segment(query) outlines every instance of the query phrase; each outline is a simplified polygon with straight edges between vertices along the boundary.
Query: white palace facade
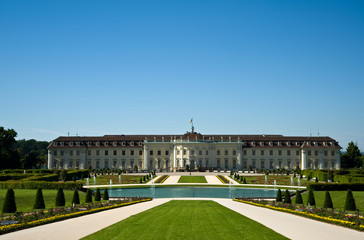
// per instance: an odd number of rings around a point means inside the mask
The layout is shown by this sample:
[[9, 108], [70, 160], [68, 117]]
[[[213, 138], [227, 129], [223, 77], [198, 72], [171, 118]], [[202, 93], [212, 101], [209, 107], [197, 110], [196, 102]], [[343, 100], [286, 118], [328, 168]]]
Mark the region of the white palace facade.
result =
[[199, 167], [203, 170], [247, 170], [248, 168], [257, 169], [293, 169], [297, 167], [301, 169], [340, 169], [340, 147], [337, 141], [329, 137], [294, 137], [278, 135], [203, 135], [192, 131], [182, 135], [108, 135], [97, 137], [85, 137], [75, 136], [59, 137], [51, 142], [48, 148], [48, 169], [83, 169], [87, 168], [98, 169], [115, 169], [134, 170], [136, 165], [139, 170], [150, 170], [157, 169], [163, 171], [176, 171], [185, 169], [187, 164], [192, 169]]

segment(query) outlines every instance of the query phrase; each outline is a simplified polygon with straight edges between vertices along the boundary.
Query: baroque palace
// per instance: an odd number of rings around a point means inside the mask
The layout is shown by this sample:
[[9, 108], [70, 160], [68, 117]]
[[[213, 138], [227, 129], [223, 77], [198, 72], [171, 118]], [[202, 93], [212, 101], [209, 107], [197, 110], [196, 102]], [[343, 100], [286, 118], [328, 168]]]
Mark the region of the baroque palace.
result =
[[293, 137], [278, 135], [204, 135], [195, 132], [192, 126], [192, 131], [182, 135], [108, 135], [97, 137], [81, 137], [77, 136], [59, 137], [51, 142], [48, 148], [48, 169], [83, 169], [88, 168], [99, 169], [103, 168], [132, 170], [138, 168], [138, 170], [150, 170], [157, 169], [163, 171], [176, 171], [184, 169], [188, 163], [190, 169], [215, 170], [279, 169], [293, 169], [297, 167], [304, 169], [340, 169], [340, 147], [337, 141], [329, 137]]

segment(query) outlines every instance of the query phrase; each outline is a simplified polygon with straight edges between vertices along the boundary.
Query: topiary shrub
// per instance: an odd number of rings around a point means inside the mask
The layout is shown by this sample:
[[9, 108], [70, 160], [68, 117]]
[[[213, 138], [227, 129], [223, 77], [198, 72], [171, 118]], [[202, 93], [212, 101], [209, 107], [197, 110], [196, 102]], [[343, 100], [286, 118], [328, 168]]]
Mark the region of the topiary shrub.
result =
[[301, 193], [299, 190], [296, 190], [295, 204], [303, 204], [303, 201]]
[[309, 190], [307, 204], [311, 204], [309, 205], [314, 206], [316, 205], [315, 200], [314, 194], [312, 190]]
[[40, 188], [38, 188], [36, 194], [34, 203], [33, 208], [34, 209], [45, 209], [45, 205], [43, 196], [42, 191], [42, 189]]
[[315, 180], [315, 182], [318, 182], [318, 177], [316, 177]]
[[74, 192], [72, 200], [72, 203], [76, 204], [80, 204], [80, 201], [78, 191], [79, 190], [75, 189]]
[[325, 208], [329, 208], [333, 209], [333, 205], [331, 197], [329, 191], [326, 191], [325, 194], [324, 205], [323, 207]]
[[345, 210], [351, 211], [355, 211], [356, 209], [355, 199], [354, 198], [351, 190], [349, 189], [348, 188], [347, 193], [345, 205]]
[[105, 188], [103, 194], [103, 200], [109, 200], [108, 190]]
[[284, 203], [291, 203], [291, 200], [290, 195], [288, 189], [286, 189], [284, 199]]
[[92, 193], [90, 189], [88, 188], [86, 193], [85, 202], [86, 203], [91, 203], [92, 201]]
[[101, 197], [100, 190], [101, 189], [97, 188], [95, 194], [95, 198], [94, 196], [95, 201], [101, 201]]
[[244, 176], [243, 180], [243, 184], [247, 184], [246, 179]]
[[55, 206], [65, 206], [65, 198], [64, 193], [62, 188], [59, 188], [57, 192], [56, 201]]
[[280, 189], [278, 189], [276, 198], [276, 202], [282, 202], [282, 194]]
[[2, 210], [3, 213], [15, 213], [17, 209], [16, 206], [14, 190], [12, 189], [8, 189], [6, 194]]
[[143, 182], [147, 181], [146, 180], [146, 177], [144, 175], [143, 177]]
[[139, 183], [143, 183], [143, 181], [141, 177], [139, 180]]

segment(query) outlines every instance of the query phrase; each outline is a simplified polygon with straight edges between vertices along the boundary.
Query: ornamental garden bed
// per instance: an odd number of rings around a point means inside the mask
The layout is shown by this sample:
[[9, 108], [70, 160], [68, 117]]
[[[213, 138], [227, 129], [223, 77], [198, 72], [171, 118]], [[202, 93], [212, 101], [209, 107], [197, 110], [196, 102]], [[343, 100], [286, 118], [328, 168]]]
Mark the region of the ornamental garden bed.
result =
[[[112, 184], [140, 184], [140, 179], [145, 177], [147, 180], [147, 176], [145, 175], [125, 175], [121, 174], [120, 177], [120, 182], [119, 179], [119, 175], [102, 175], [96, 176], [96, 185], [108, 185], [110, 184], [110, 180], [112, 180]], [[89, 185], [95, 185], [94, 182], [93, 178], [92, 176], [89, 180]], [[86, 180], [83, 180], [83, 184], [86, 185]], [[148, 180], [144, 181], [142, 182], [144, 183]]]
[[[293, 176], [281, 175], [268, 175], [267, 178], [267, 184], [270, 185], [274, 185], [274, 180], [276, 180], [276, 184], [279, 185], [291, 185], [291, 177]], [[263, 175], [259, 176], [244, 176], [245, 179], [247, 184], [265, 184], [265, 176]], [[305, 179], [300, 179], [300, 185], [302, 186], [306, 186], [307, 184], [307, 180]], [[296, 177], [297, 178], [293, 178], [293, 183], [296, 187], [298, 184], [298, 178]], [[243, 183], [242, 177], [238, 178], [240, 179], [234, 179], [240, 183]]]
[[221, 182], [225, 184], [229, 184], [231, 182], [229, 180], [222, 175], [217, 175], [217, 177]]
[[163, 175], [157, 179], [154, 183], [162, 183], [170, 176], [168, 175]]

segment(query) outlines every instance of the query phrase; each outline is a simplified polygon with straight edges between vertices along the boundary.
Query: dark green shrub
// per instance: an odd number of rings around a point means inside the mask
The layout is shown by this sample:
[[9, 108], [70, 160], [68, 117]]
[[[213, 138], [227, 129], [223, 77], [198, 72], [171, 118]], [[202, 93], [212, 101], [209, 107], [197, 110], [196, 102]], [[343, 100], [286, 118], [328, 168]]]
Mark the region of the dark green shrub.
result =
[[72, 200], [72, 204], [75, 203], [76, 204], [80, 204], [80, 201], [78, 191], [79, 190], [75, 189], [74, 192]]
[[314, 194], [312, 190], [309, 190], [308, 195], [309, 193], [308, 197], [307, 204], [311, 204], [309, 205], [314, 206], [316, 205], [315, 200]]
[[276, 198], [276, 202], [282, 202], [282, 194], [280, 189], [278, 189]]
[[345, 190], [350, 189], [353, 191], [364, 191], [364, 183], [309, 183], [307, 187], [308, 190], [319, 191], [347, 191]]
[[318, 177], [316, 177], [315, 180], [315, 182], [318, 182]]
[[105, 188], [103, 194], [103, 200], [109, 200], [108, 190]]
[[62, 188], [59, 188], [57, 192], [56, 201], [55, 206], [65, 206], [65, 198], [64, 193]]
[[57, 182], [37, 181], [9, 181], [5, 182], [0, 182], [0, 189], [9, 189], [7, 188], [16, 189], [35, 189], [39, 188], [46, 189], [57, 189], [61, 187], [61, 188], [71, 190], [78, 188], [76, 189], [81, 189], [83, 185], [82, 183], [74, 182]]
[[143, 181], [141, 177], [139, 180], [139, 183], [143, 183]]
[[295, 204], [303, 204], [303, 201], [301, 193], [299, 190], [296, 190]]
[[42, 191], [42, 189], [40, 188], [38, 188], [36, 194], [34, 203], [33, 208], [34, 209], [45, 209], [45, 205], [43, 196]]
[[244, 176], [243, 180], [243, 184], [247, 184], [246, 179]]
[[351, 190], [349, 189], [348, 188], [347, 193], [345, 205], [345, 210], [351, 211], [355, 211], [356, 209], [355, 199], [354, 198]]
[[143, 181], [145, 182], [146, 181], [146, 177], [144, 175], [143, 177]]
[[284, 203], [291, 203], [291, 200], [290, 195], [288, 190], [286, 188], [284, 199]]
[[322, 207], [326, 208], [330, 208], [333, 209], [333, 205], [331, 197], [329, 191], [326, 191], [325, 194], [324, 206]]
[[92, 191], [88, 188], [86, 193], [85, 202], [86, 203], [91, 203], [92, 201]]
[[2, 211], [4, 213], [15, 213], [17, 209], [16, 206], [14, 190], [12, 189], [8, 189], [5, 197], [3, 206]]
[[95, 194], [95, 198], [94, 196], [95, 201], [101, 201], [101, 197], [100, 190], [101, 189], [97, 188]]

